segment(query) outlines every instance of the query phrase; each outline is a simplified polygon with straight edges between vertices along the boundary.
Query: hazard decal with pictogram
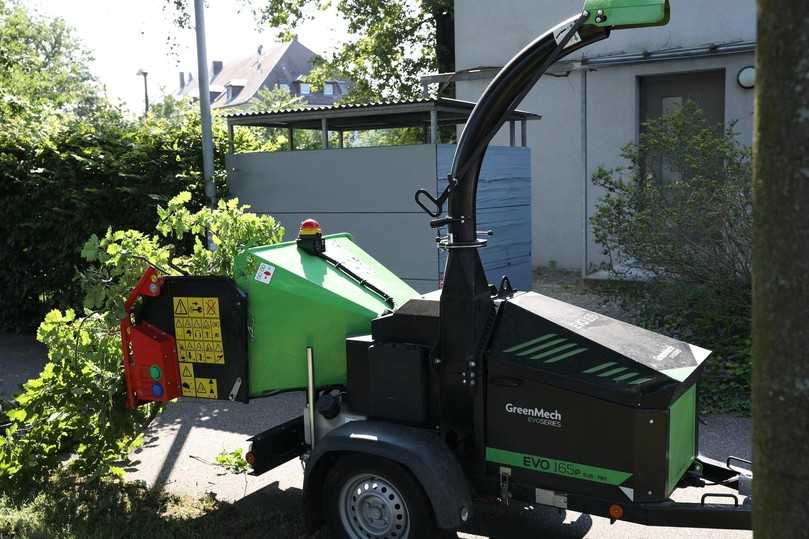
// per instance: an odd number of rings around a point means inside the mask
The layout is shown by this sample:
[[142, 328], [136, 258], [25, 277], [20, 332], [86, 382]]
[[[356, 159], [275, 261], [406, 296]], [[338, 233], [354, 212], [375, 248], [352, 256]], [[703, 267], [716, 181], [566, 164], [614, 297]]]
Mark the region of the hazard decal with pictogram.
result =
[[161, 293], [158, 297], [144, 298], [139, 318], [174, 336], [176, 347], [176, 360], [182, 397], [247, 402], [249, 397], [247, 354], [247, 297], [235, 284], [232, 279], [224, 277], [166, 276]]
[[175, 334], [177, 345], [178, 357], [180, 362], [225, 364], [225, 359], [220, 318], [219, 297], [173, 297], [173, 307]]

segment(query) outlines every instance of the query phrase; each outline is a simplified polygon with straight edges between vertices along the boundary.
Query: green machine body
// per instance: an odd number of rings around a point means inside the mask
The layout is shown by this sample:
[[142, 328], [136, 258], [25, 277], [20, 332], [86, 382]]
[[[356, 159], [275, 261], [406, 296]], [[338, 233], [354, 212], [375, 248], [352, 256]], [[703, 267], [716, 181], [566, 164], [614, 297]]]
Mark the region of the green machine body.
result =
[[[346, 383], [346, 337], [370, 333], [371, 320], [419, 295], [416, 291], [355, 244], [349, 233], [323, 236], [327, 259], [300, 248], [295, 241], [249, 249], [237, 256], [234, 277], [238, 287], [248, 296], [247, 336], [249, 392], [251, 398], [282, 391], [305, 388], [307, 384], [306, 347], [312, 347], [315, 359], [315, 382], [319, 387]], [[393, 305], [372, 289], [383, 290], [392, 300]], [[364, 286], [363, 281], [371, 283], [373, 287]], [[350, 271], [343, 271], [334, 261]]]
[[670, 11], [669, 0], [587, 0], [583, 9], [589, 13], [589, 17], [585, 24], [601, 27], [607, 27], [615, 29], [623, 29], [656, 26], [662, 26], [668, 23], [670, 19]]

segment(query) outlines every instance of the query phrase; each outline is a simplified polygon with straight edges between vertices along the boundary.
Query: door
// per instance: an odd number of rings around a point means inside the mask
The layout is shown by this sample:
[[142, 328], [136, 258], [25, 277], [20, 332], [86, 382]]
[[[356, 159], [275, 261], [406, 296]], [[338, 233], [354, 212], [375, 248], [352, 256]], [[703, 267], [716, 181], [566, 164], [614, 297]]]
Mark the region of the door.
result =
[[[690, 100], [701, 108], [709, 125], [713, 125], [720, 129], [724, 128], [725, 114], [725, 69], [716, 70], [640, 77], [640, 132], [643, 133], [645, 121], [675, 112]], [[658, 160], [649, 164], [656, 177], [664, 181], [677, 180], [677, 175]]]

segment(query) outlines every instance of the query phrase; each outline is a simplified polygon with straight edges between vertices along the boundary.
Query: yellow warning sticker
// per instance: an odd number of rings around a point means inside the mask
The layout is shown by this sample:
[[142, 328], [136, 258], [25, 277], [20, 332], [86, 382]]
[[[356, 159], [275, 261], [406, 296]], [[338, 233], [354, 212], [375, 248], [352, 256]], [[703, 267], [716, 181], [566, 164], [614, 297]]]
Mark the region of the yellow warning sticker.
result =
[[217, 380], [213, 378], [197, 378], [194, 374], [194, 363], [180, 362], [179, 364], [181, 377], [182, 393], [184, 397], [190, 397], [214, 399], [218, 399], [218, 387]]
[[216, 379], [210, 378], [196, 378], [196, 397], [201, 398], [218, 399], [218, 388]]
[[191, 363], [186, 363], [182, 362], [179, 363], [181, 379], [182, 395], [189, 397], [196, 397], [194, 370], [194, 365]]
[[196, 363], [225, 364], [221, 330], [219, 298], [215, 297], [173, 297], [173, 306], [174, 322], [179, 362]]

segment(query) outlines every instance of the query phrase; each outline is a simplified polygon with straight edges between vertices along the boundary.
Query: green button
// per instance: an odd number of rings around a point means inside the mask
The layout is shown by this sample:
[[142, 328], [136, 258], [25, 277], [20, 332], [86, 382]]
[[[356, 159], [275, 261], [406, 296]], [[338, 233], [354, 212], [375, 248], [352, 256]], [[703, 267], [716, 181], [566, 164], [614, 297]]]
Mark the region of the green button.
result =
[[159, 380], [162, 374], [161, 370], [159, 366], [155, 364], [153, 364], [150, 368], [150, 373], [151, 377], [155, 380]]

